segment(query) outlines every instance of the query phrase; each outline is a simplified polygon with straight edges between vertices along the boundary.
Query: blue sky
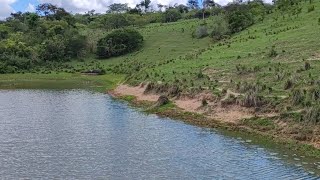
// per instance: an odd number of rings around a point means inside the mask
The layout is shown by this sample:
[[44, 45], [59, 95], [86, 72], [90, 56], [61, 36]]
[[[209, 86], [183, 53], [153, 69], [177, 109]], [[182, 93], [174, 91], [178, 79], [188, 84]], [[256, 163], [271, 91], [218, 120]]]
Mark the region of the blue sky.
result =
[[25, 11], [28, 7], [29, 4], [35, 5], [39, 3], [38, 0], [20, 0], [16, 1], [16, 2], [12, 4], [12, 8], [13, 7], [15, 11]]
[[[88, 11], [94, 9], [98, 12], [105, 12], [110, 4], [115, 3], [128, 3], [132, 7], [133, 7], [142, 0], [0, 0], [0, 19], [4, 19], [10, 15], [10, 13], [20, 11], [24, 12], [29, 11], [34, 11], [36, 6], [40, 3], [51, 3], [59, 6], [64, 8], [68, 11], [76, 13], [83, 13]], [[172, 5], [176, 3], [181, 4], [186, 4], [187, 0], [151, 0], [153, 5], [160, 4], [166, 5], [170, 4]], [[217, 3], [224, 5], [228, 3], [233, 1], [231, 0], [213, 0]], [[271, 2], [273, 0], [264, 0], [267, 2]]]

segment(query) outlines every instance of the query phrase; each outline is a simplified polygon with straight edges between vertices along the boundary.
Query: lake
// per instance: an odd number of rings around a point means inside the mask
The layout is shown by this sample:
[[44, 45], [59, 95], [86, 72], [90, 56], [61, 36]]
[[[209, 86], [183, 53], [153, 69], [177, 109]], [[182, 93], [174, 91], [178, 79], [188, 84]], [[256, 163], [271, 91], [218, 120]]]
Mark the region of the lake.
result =
[[115, 100], [104, 94], [81, 90], [1, 90], [0, 95], [0, 179], [7, 179], [107, 179], [224, 179], [317, 179], [319, 174], [320, 160], [310, 158], [291, 153], [287, 153], [274, 149], [266, 148], [262, 145], [253, 143], [249, 138], [228, 135], [219, 130], [196, 127], [178, 121], [145, 114], [136, 109], [129, 107], [126, 103]]

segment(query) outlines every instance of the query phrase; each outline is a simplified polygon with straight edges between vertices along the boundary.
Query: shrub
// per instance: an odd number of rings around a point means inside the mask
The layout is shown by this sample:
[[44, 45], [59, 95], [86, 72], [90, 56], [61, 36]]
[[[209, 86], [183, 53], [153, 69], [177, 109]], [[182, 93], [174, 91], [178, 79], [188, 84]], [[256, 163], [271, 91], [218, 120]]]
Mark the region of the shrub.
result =
[[293, 87], [294, 84], [292, 79], [288, 79], [285, 83], [284, 88], [284, 90], [287, 90]]
[[65, 57], [66, 46], [65, 41], [62, 37], [58, 36], [57, 36], [53, 38], [45, 41], [40, 53], [42, 59], [46, 61], [60, 61], [64, 60], [66, 56]]
[[208, 104], [207, 100], [206, 99], [202, 99], [202, 106], [207, 106]]
[[213, 39], [218, 41], [225, 38], [228, 34], [229, 36], [230, 31], [228, 26], [229, 26], [228, 22], [222, 17], [218, 16], [220, 17], [215, 20], [215, 24], [213, 25], [213, 29], [210, 34], [210, 37], [213, 38]]
[[318, 101], [320, 98], [320, 89], [318, 88], [311, 88], [309, 91], [309, 95], [310, 99], [314, 101]]
[[202, 38], [207, 37], [209, 35], [208, 32], [207, 27], [205, 26], [199, 26], [196, 31], [195, 31], [193, 36], [199, 39]]
[[271, 48], [269, 53], [268, 56], [271, 57], [276, 57], [278, 54], [276, 50], [275, 51], [275, 46], [271, 46], [273, 47]]
[[301, 90], [297, 89], [293, 90], [290, 96], [293, 104], [296, 105], [300, 104], [304, 101], [305, 97], [304, 99], [304, 94]]
[[165, 13], [165, 22], [175, 22], [182, 18], [181, 13], [176, 9], [168, 9]]
[[241, 31], [247, 28], [253, 24], [254, 24], [254, 20], [253, 16], [250, 11], [249, 7], [244, 4], [230, 3], [232, 4], [227, 5], [225, 8], [230, 29], [232, 33], [236, 33]]
[[314, 11], [315, 9], [315, 7], [316, 6], [312, 5], [308, 7], [308, 13]]
[[1, 30], [0, 28], [0, 41], [7, 38], [9, 36], [9, 32], [5, 30]]
[[316, 106], [312, 107], [311, 107], [306, 110], [304, 114], [304, 121], [308, 122], [309, 123], [316, 124], [320, 122], [320, 107]]
[[107, 35], [106, 37], [99, 40], [97, 46], [97, 54], [99, 58], [107, 58], [111, 57], [118, 56], [131, 52], [141, 47], [143, 43], [143, 37], [138, 31], [131, 29], [118, 29]]
[[309, 62], [305, 62], [304, 68], [307, 72], [307, 70], [311, 69], [311, 66]]
[[253, 91], [249, 91], [244, 95], [243, 99], [238, 100], [238, 104], [245, 107], [260, 107], [263, 103], [262, 99], [258, 94], [257, 92]]

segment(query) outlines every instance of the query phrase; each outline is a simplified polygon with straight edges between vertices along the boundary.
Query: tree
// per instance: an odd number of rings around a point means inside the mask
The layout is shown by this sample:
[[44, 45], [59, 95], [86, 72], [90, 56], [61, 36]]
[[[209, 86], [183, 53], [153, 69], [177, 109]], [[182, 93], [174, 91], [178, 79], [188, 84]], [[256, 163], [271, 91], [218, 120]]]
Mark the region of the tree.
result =
[[202, 11], [202, 15], [203, 21], [205, 18], [205, 13], [206, 9], [210, 7], [214, 7], [215, 6], [215, 2], [212, 0], [201, 0], [202, 2], [202, 7], [203, 5]]
[[188, 0], [187, 6], [191, 9], [199, 9], [199, 5], [198, 0]]
[[70, 13], [67, 12], [64, 8], [60, 8], [50, 3], [45, 3], [43, 4], [39, 4], [36, 9], [37, 12], [39, 16], [43, 16], [47, 18], [49, 20], [61, 20], [68, 16], [70, 17]]
[[175, 8], [178, 9], [179, 12], [182, 13], [188, 13], [189, 11], [188, 6], [181, 4], [180, 5], [176, 5]]
[[229, 23], [230, 31], [233, 33], [239, 32], [245, 29], [250, 26], [254, 23], [254, 19], [252, 14], [251, 14], [249, 6], [245, 4], [233, 3], [231, 4], [230, 4], [225, 7], [224, 8], [226, 12], [228, 23]]
[[157, 5], [159, 12], [163, 12], [162, 11], [165, 6], [166, 5], [158, 4]]
[[120, 3], [113, 3], [115, 4], [111, 4], [111, 5], [107, 7], [109, 8], [108, 12], [113, 13], [122, 13], [127, 12], [129, 8], [127, 3], [124, 4]]
[[144, 12], [148, 12], [146, 11], [150, 8], [151, 0], [142, 0], [139, 5], [140, 5], [140, 7], [144, 8]]
[[29, 13], [26, 18], [26, 21], [29, 27], [32, 28], [36, 27], [36, 26], [38, 23], [40, 17], [35, 13]]
[[210, 37], [214, 40], [218, 41], [226, 37], [230, 34], [229, 25], [225, 18], [226, 17], [220, 16], [216, 16], [214, 22], [215, 22], [212, 28], [212, 32], [210, 33]]
[[165, 13], [165, 21], [168, 22], [174, 22], [182, 18], [181, 13], [177, 10], [179, 9], [168, 9]]
[[97, 46], [97, 56], [100, 58], [107, 58], [111, 57], [118, 56], [131, 52], [141, 47], [143, 43], [143, 37], [138, 31], [131, 29], [118, 29], [107, 35], [106, 37], [99, 40]]
[[51, 39], [49, 39], [45, 41], [44, 42], [41, 49], [41, 58], [45, 61], [62, 61], [66, 59], [66, 53], [65, 55], [66, 48], [66, 44], [63, 37], [61, 36], [56, 36]]
[[115, 29], [127, 26], [129, 25], [129, 23], [125, 17], [124, 15], [120, 14], [109, 14], [105, 15], [101, 18], [101, 22], [104, 26], [104, 28], [111, 29]]
[[255, 0], [248, 2], [248, 7], [249, 5], [250, 12], [253, 16], [256, 22], [257, 21], [263, 21], [267, 13], [267, 8], [265, 6], [264, 2], [261, 0]]
[[58, 7], [50, 3], [45, 3], [43, 4], [39, 4], [36, 8], [37, 13], [41, 16], [48, 16], [56, 13], [56, 12], [58, 8]]

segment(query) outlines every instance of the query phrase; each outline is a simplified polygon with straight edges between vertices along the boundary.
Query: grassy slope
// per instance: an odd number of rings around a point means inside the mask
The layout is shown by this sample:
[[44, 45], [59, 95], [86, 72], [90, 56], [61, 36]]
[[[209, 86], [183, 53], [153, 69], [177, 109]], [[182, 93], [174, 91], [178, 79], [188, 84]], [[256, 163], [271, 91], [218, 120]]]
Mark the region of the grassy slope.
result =
[[[185, 84], [189, 87], [192, 85], [191, 80], [195, 86], [213, 86], [233, 88], [235, 87], [236, 82], [260, 82], [274, 89], [273, 93], [276, 95], [287, 95], [289, 91], [284, 90], [284, 82], [293, 75], [298, 76], [299, 82], [299, 86], [307, 86], [303, 83], [303, 79], [309, 79], [309, 74], [316, 79], [319, 75], [320, 61], [320, 42], [317, 37], [320, 37], [320, 25], [318, 25], [318, 16], [320, 12], [320, 3], [317, 1], [315, 11], [307, 13], [307, 4], [303, 6], [303, 13], [296, 17], [291, 17], [279, 18], [276, 22], [273, 18], [276, 16], [269, 16], [265, 21], [251, 27], [247, 30], [236, 35], [224, 42], [211, 44], [202, 54], [191, 53], [191, 59], [184, 58], [176, 59], [171, 63], [158, 65], [153, 69], [149, 69], [142, 73], [147, 72], [152, 79], [158, 81], [172, 82], [175, 79], [186, 79]], [[236, 66], [240, 64], [249, 69], [259, 68], [258, 71], [250, 73], [237, 73]], [[304, 67], [304, 60], [311, 60], [312, 70], [297, 73], [297, 70]], [[205, 79], [197, 79], [197, 75], [201, 69], [205, 73], [208, 68], [207, 73], [211, 78], [211, 80]], [[272, 46], [274, 46], [279, 55], [274, 58], [269, 57], [268, 54]], [[276, 78], [277, 73], [283, 73], [288, 74], [281, 80], [277, 82]], [[216, 79], [219, 83], [211, 81]], [[251, 40], [249, 37], [255, 37]], [[229, 83], [232, 79], [233, 83]]]
[[[177, 58], [172, 62], [163, 64], [159, 63], [153, 68], [146, 69], [142, 74], [147, 72], [150, 76], [149, 80], [170, 82], [176, 78], [178, 79], [185, 78], [189, 81], [196, 79], [197, 75], [200, 70], [210, 69], [207, 74], [219, 81], [243, 81], [243, 79], [253, 82], [260, 81], [265, 83], [269, 86], [271, 86], [283, 94], [288, 94], [283, 89], [283, 81], [275, 81], [276, 71], [274, 70], [280, 66], [280, 71], [282, 70], [294, 75], [298, 69], [304, 67], [304, 61], [313, 58], [319, 58], [320, 50], [319, 51], [320, 39], [319, 35], [320, 29], [318, 23], [320, 8], [320, 3], [315, 3], [316, 7], [315, 11], [307, 13], [307, 6], [304, 6], [303, 13], [296, 17], [290, 17], [286, 16], [284, 20], [281, 16], [277, 21], [273, 19], [276, 15], [268, 16], [265, 21], [255, 25], [244, 31], [223, 42], [214, 43], [202, 53], [191, 52], [187, 57]], [[302, 78], [307, 77], [310, 73], [317, 78], [319, 67], [319, 61], [311, 61], [312, 70], [299, 73]], [[239, 64], [252, 69], [256, 66], [261, 70], [254, 73], [244, 73], [240, 75], [236, 71], [236, 66]], [[272, 46], [274, 46], [279, 55], [274, 58], [269, 57], [268, 54]], [[205, 82], [209, 83], [206, 79], [196, 81], [200, 86]], [[168, 34], [168, 41], [175, 37], [175, 34]], [[218, 86], [230, 86], [230, 83], [219, 83]], [[167, 58], [163, 58], [161, 62], [165, 62]], [[140, 74], [140, 81], [144, 77]], [[157, 71], [160, 76], [155, 75]], [[169, 50], [167, 54], [172, 54]], [[251, 40], [249, 37], [255, 37]], [[191, 42], [182, 42], [186, 44]], [[144, 62], [151, 61], [149, 59]]]
[[[96, 66], [102, 66], [106, 68], [115, 69], [121, 73], [126, 73], [138, 75], [135, 69], [152, 69], [152, 67], [167, 61], [175, 59], [180, 56], [184, 56], [188, 52], [190, 52], [207, 47], [211, 44], [210, 38], [198, 39], [192, 38], [191, 34], [196, 27], [202, 22], [198, 20], [189, 20], [180, 22], [163, 24], [152, 24], [142, 28], [137, 29], [143, 34], [145, 40], [143, 48], [140, 51], [126, 55], [105, 60], [100, 60], [96, 63], [94, 58], [86, 60], [85, 62], [72, 62], [72, 65], [76, 68], [90, 67], [94, 68]], [[88, 62], [95, 61], [92, 63]], [[136, 79], [139, 81], [141, 79]]]

